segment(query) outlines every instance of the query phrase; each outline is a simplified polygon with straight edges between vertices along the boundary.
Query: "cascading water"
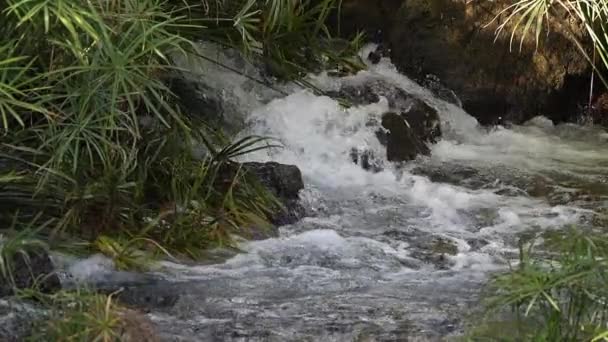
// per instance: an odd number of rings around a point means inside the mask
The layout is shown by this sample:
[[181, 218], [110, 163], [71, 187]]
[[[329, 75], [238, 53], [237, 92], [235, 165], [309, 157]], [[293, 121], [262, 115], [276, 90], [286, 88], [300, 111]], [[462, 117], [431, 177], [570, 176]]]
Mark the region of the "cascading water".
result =
[[368, 172], [352, 162], [350, 155], [353, 148], [366, 149], [381, 157], [386, 152], [366, 122], [389, 110], [386, 98], [372, 104], [344, 109], [335, 100], [295, 87], [282, 88], [290, 94], [282, 98], [242, 77], [201, 62], [187, 66], [219, 82], [215, 86], [246, 112], [247, 132], [280, 139], [285, 148], [260, 152], [247, 158], [298, 165], [304, 176], [306, 188], [300, 196], [310, 215], [296, 224], [281, 227], [281, 237], [243, 244], [245, 252], [217, 265], [189, 266], [167, 263], [162, 275], [182, 294], [175, 306], [149, 314], [167, 340], [192, 341], [378, 341], [433, 340], [460, 333], [463, 317], [473, 309], [480, 289], [490, 272], [504, 268], [516, 251], [518, 233], [554, 229], [570, 224], [591, 225], [608, 198], [608, 156], [603, 131], [571, 125], [555, 126], [539, 117], [526, 125], [488, 130], [479, 127], [475, 120], [458, 107], [444, 102], [396, 71], [387, 59], [352, 77], [334, 78], [324, 75], [311, 76], [310, 81], [324, 90], [334, 90], [344, 83], [359, 84], [379, 79], [394, 84], [439, 110], [444, 138], [432, 147], [432, 154], [398, 168], [383, 160], [383, 172]]

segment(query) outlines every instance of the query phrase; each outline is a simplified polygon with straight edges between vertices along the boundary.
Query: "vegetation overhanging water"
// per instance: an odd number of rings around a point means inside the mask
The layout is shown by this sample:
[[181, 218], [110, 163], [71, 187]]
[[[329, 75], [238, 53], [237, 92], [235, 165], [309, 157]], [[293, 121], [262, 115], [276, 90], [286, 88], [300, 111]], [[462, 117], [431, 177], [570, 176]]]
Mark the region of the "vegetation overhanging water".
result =
[[[208, 248], [234, 244], [233, 234], [244, 227], [264, 224], [278, 205], [275, 198], [239, 172], [221, 180], [226, 166], [241, 160], [273, 160], [299, 166], [307, 184], [301, 197], [310, 217], [281, 228], [281, 237], [240, 245], [246, 252], [214, 266], [188, 266], [168, 261], [158, 276], [167, 278], [182, 296], [173, 308], [148, 314], [164, 339], [331, 340], [431, 338], [462, 334], [462, 312], [469, 312], [490, 272], [503, 270], [520, 254], [520, 262], [512, 272], [493, 281], [496, 307], [512, 306], [514, 314], [500, 312], [501, 324], [477, 327], [473, 333], [494, 335], [515, 318], [519, 339], [560, 340], [605, 339], [605, 241], [600, 228], [605, 226], [606, 181], [605, 133], [602, 129], [569, 125], [555, 126], [540, 117], [520, 127], [483, 129], [459, 107], [440, 100], [396, 71], [386, 58], [377, 64], [362, 64], [369, 50], [357, 56], [361, 35], [348, 43], [330, 37], [325, 23], [337, 2], [233, 1], [215, 3], [147, 0], [95, 1], [4, 1], [0, 5], [3, 21], [0, 43], [0, 116], [3, 132], [0, 156], [0, 219], [11, 239], [2, 243], [1, 277], [11, 280], [14, 255], [38, 248], [66, 249], [71, 253], [102, 253], [119, 269], [149, 270], [151, 258], [198, 259]], [[378, 80], [386, 81], [427, 102], [439, 111], [444, 138], [431, 148], [431, 155], [399, 167], [381, 159], [383, 171], [372, 173], [351, 162], [353, 148], [384, 154], [368, 121], [388, 111], [386, 101], [350, 107], [325, 95], [343, 84], [360, 84]], [[51, 319], [36, 326], [32, 339], [115, 340], [125, 336], [118, 332], [131, 313], [107, 295], [67, 292], [51, 295], [23, 288], [19, 293], [45, 304]], [[247, 128], [234, 142], [182, 108], [165, 81], [183, 71], [213, 79], [211, 83], [230, 92], [243, 109]], [[276, 77], [265, 85], [233, 72], [230, 59], [205, 55], [214, 49], [193, 42], [201, 37], [239, 50]], [[566, 2], [574, 14], [592, 24], [606, 16], [605, 7]], [[550, 14], [540, 1], [521, 2], [514, 12]], [[592, 34], [594, 48], [605, 61], [605, 43]], [[264, 136], [279, 139], [284, 149], [269, 148]], [[527, 249], [533, 242], [542, 244], [534, 260]], [[342, 78], [317, 72], [330, 68]], [[575, 225], [575, 232], [561, 233], [567, 225]], [[202, 158], [192, 152], [204, 145]], [[181, 58], [190, 55], [191, 65]]]

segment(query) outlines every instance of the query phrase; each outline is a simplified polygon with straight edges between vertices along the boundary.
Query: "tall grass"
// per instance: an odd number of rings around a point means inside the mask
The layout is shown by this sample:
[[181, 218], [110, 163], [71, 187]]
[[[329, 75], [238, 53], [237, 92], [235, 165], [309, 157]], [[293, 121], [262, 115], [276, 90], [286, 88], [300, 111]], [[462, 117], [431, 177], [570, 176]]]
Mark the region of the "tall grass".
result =
[[578, 229], [572, 229], [545, 236], [543, 245], [532, 242], [520, 248], [520, 259], [518, 265], [509, 272], [495, 276], [490, 285], [488, 307], [490, 312], [488, 323], [475, 334], [473, 340], [539, 341], [600, 341], [608, 340], [608, 282], [608, 239], [607, 235]]
[[[334, 0], [313, 1], [301, 0], [225, 0], [213, 2], [188, 0], [5, 0], [0, 3], [0, 205], [0, 221], [5, 221], [16, 212], [27, 219], [39, 214], [48, 224], [44, 229], [51, 239], [67, 234], [87, 239], [93, 248], [116, 252], [104, 237], [135, 248], [196, 256], [201, 249], [218, 244], [230, 243], [230, 233], [249, 226], [262, 225], [279, 203], [242, 173], [225, 171], [237, 167], [231, 160], [237, 156], [271, 146], [264, 138], [251, 137], [231, 143], [218, 135], [202, 120], [183, 111], [163, 80], [175, 70], [171, 56], [192, 52], [197, 39], [207, 39], [238, 49], [271, 65], [274, 74], [285, 79], [297, 80], [305, 71], [318, 67], [317, 61], [352, 69], [358, 65], [351, 58], [353, 44], [334, 50], [324, 20], [338, 3]], [[208, 152], [204, 158], [196, 157], [192, 150], [194, 145], [204, 145]], [[123, 257], [129, 253], [115, 253]]]
[[[46, 295], [26, 290], [20, 294], [25, 297], [34, 297], [47, 311], [46, 316], [33, 324], [33, 330], [26, 340], [31, 341], [91, 341], [110, 342], [128, 340], [127, 336], [128, 330], [135, 328], [128, 326], [128, 321], [124, 316], [127, 310], [115, 303], [113, 295], [103, 295], [81, 289], [73, 292], [66, 292], [62, 291], [52, 295]], [[144, 341], [151, 336], [138, 336]]]

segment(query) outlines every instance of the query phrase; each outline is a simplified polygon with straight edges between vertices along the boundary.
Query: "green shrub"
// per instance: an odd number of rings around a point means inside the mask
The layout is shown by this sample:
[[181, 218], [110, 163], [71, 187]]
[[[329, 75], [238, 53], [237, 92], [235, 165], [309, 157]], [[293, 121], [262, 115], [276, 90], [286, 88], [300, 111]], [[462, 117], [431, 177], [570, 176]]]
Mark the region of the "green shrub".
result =
[[472, 340], [537, 341], [575, 341], [606, 340], [608, 327], [608, 237], [604, 234], [574, 228], [569, 230], [545, 235], [543, 244], [537, 247], [533, 240], [526, 248], [521, 247], [519, 263], [507, 273], [498, 275], [491, 281], [489, 289], [489, 320], [474, 332]]
[[[206, 39], [244, 51], [249, 57], [263, 59], [279, 77], [294, 80], [323, 61], [323, 65], [357, 69], [355, 43], [334, 50], [325, 23], [327, 16], [338, 4], [335, 0], [312, 1], [270, 0], [266, 1], [236, 0], [215, 2], [171, 0], [7, 0], [0, 3], [0, 172], [0, 222], [5, 222], [17, 211], [25, 218], [41, 213], [41, 218], [53, 223], [44, 228], [51, 240], [68, 235], [86, 239], [93, 250], [109, 244], [93, 243], [103, 237], [134, 247], [148, 249], [151, 243], [161, 245], [168, 252], [196, 256], [201, 249], [218, 244], [229, 244], [231, 233], [250, 226], [262, 226], [278, 204], [265, 190], [240, 172], [225, 173], [235, 157], [271, 146], [264, 138], [250, 137], [232, 143], [212, 132], [207, 123], [189, 113], [184, 113], [163, 80], [176, 71], [170, 56], [193, 53], [196, 39]], [[194, 157], [194, 145], [204, 145], [209, 153], [203, 158]]]

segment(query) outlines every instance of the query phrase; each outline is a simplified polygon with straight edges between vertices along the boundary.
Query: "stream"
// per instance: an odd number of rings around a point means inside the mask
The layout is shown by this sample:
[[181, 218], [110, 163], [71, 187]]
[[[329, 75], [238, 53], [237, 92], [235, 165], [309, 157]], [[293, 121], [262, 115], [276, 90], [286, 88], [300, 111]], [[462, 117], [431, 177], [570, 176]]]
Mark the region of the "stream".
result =
[[[479, 308], [480, 290], [492, 272], [503, 270], [517, 257], [517, 243], [522, 234], [560, 229], [571, 224], [588, 226], [601, 225], [608, 202], [608, 134], [599, 129], [568, 124], [556, 126], [540, 116], [521, 126], [485, 128], [456, 105], [445, 102], [399, 73], [386, 57], [357, 75], [339, 78], [323, 74], [310, 76], [308, 80], [323, 90], [337, 89], [342, 83], [359, 84], [382, 79], [427, 102], [440, 113], [443, 137], [431, 147], [431, 154], [400, 166], [381, 160], [383, 171], [368, 172], [350, 160], [352, 148], [371, 150], [377, 157], [386, 154], [367, 122], [388, 110], [387, 100], [346, 109], [332, 99], [295, 86], [280, 86], [289, 96], [280, 96], [255, 82], [202, 61], [182, 61], [190, 69], [207, 75], [244, 116], [245, 133], [276, 137], [285, 148], [257, 152], [246, 159], [298, 165], [306, 185], [300, 196], [308, 215], [297, 223], [281, 227], [279, 238], [242, 243], [243, 252], [213, 265], [185, 265], [166, 262], [156, 275], [169, 283], [172, 292], [181, 294], [173, 305], [154, 309], [148, 314], [165, 341], [431, 341], [461, 335], [465, 317]], [[99, 270], [93, 260], [72, 267]], [[365, 57], [372, 46], [361, 52]]]

